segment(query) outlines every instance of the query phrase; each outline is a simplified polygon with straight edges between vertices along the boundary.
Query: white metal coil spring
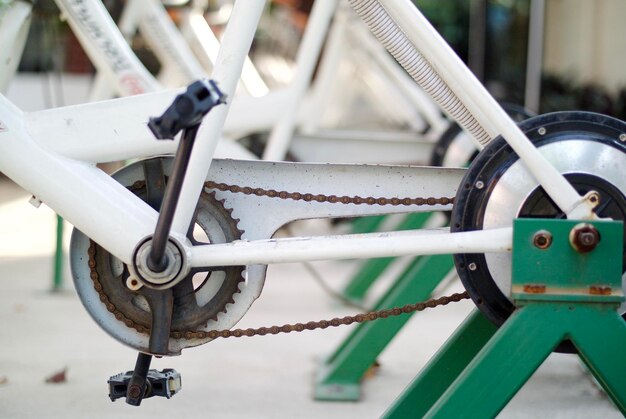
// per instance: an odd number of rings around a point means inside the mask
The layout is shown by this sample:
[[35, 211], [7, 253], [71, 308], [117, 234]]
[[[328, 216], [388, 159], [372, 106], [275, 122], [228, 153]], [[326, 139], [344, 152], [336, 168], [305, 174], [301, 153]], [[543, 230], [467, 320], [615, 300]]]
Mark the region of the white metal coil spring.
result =
[[412, 42], [406, 36], [388, 14], [384, 7], [380, 4], [379, 0], [349, 0], [352, 7], [363, 20], [372, 32], [419, 85], [435, 100], [437, 104], [484, 146], [492, 139], [477, 120], [427, 61]]

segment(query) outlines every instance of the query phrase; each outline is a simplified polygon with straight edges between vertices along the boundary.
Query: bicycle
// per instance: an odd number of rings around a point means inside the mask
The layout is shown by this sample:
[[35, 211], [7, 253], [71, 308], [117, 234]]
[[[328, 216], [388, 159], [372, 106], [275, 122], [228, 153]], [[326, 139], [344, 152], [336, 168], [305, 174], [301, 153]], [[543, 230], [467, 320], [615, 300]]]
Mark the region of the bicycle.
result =
[[[74, 281], [82, 301], [99, 325], [118, 340], [144, 353], [170, 355], [212, 340], [208, 331], [231, 329], [261, 293], [267, 264], [328, 259], [449, 253], [457, 254], [457, 269], [472, 298], [490, 319], [501, 323], [515, 308], [508, 296], [513, 219], [519, 216], [564, 217], [575, 220], [595, 220], [601, 216], [624, 220], [624, 179], [619, 169], [626, 166], [626, 124], [611, 118], [589, 113], [563, 113], [537, 117], [517, 126], [466, 68], [409, 1], [350, 0], [353, 6], [396, 58], [472, 136], [482, 151], [469, 170], [386, 166], [324, 165], [211, 159], [229, 108], [222, 98], [232, 95], [265, 2], [236, 2], [212, 76], [220, 86], [206, 82], [194, 85], [180, 100], [191, 99], [212, 110], [198, 128], [200, 118], [195, 112], [183, 128], [184, 136], [201, 138], [190, 153], [181, 188], [168, 188], [180, 194], [178, 199], [170, 200], [163, 181], [170, 175], [170, 186], [186, 161], [179, 152], [174, 160], [149, 159], [124, 168], [112, 180], [92, 165], [110, 159], [121, 160], [171, 152], [171, 145], [156, 144], [145, 125], [150, 116], [159, 115], [177, 92], [157, 93], [25, 114], [0, 96], [0, 170], [76, 226], [71, 251]], [[440, 230], [306, 238], [271, 239], [276, 228], [295, 219], [351, 216], [453, 209], [452, 231]], [[144, 303], [134, 305], [135, 314], [119, 313], [108, 292], [95, 285], [93, 277], [123, 294], [116, 301], [125, 302], [127, 294], [141, 291]], [[207, 278], [196, 289], [191, 277], [201, 271], [208, 277], [221, 270], [222, 285], [217, 291]], [[186, 305], [173, 303], [175, 290], [181, 298], [190, 295], [207, 303], [185, 312]], [[150, 257], [158, 236], [169, 257]], [[157, 222], [166, 211], [156, 212], [159, 202], [173, 214], [171, 222]], [[166, 137], [176, 132], [166, 130], [160, 134]], [[193, 234], [200, 229], [206, 237]], [[148, 327], [140, 324], [150, 317]]]

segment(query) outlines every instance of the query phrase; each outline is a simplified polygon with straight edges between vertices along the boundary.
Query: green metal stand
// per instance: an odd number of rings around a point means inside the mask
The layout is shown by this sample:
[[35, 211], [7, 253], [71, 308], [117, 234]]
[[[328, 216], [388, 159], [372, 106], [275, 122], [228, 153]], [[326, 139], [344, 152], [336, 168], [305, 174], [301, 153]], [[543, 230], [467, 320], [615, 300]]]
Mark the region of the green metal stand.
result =
[[[362, 302], [368, 290], [372, 285], [391, 264], [396, 258], [377, 258], [367, 260], [360, 269], [349, 282], [342, 292], [343, 296], [349, 300], [360, 303]], [[406, 230], [422, 228], [431, 215], [430, 213], [416, 213], [407, 215], [403, 221], [398, 226], [396, 230]], [[360, 232], [369, 232], [373, 231], [381, 225], [382, 217], [377, 224], [373, 223], [379, 219], [374, 217], [368, 217], [363, 222], [362, 228], [367, 220], [371, 218], [372, 223], [369, 227], [376, 226], [371, 230], [367, 230], [361, 229]]]
[[452, 417], [459, 412], [470, 412], [477, 417], [493, 417], [503, 408], [561, 341], [569, 336], [578, 349], [581, 356], [590, 369], [622, 412], [626, 414], [626, 362], [623, 358], [623, 350], [626, 346], [626, 326], [614, 308], [606, 308], [601, 305], [585, 307], [585, 304], [554, 303], [540, 302], [524, 307], [518, 311], [506, 322], [429, 411], [428, 415], [434, 417]]
[[63, 282], [64, 255], [63, 246], [63, 239], [64, 221], [62, 217], [57, 215], [56, 236], [56, 244], [54, 262], [54, 274], [53, 278], [52, 291], [54, 292], [62, 290]]
[[351, 234], [358, 234], [375, 232], [381, 225], [384, 221], [386, 217], [385, 215], [379, 215], [377, 216], [369, 216], [359, 217], [353, 220], [351, 228]]
[[475, 310], [446, 342], [442, 348], [435, 354], [433, 358], [388, 410], [384, 417], [390, 419], [420, 418], [424, 416], [433, 405], [441, 396], [495, 333], [497, 329], [479, 310]]
[[[590, 222], [600, 233], [601, 241], [593, 251], [579, 254], [570, 244], [570, 234], [577, 226], [577, 222], [564, 220], [516, 220], [514, 230], [512, 296], [518, 308], [497, 332], [480, 314], [474, 313], [444, 346], [405, 393], [393, 404], [384, 417], [389, 418], [434, 417], [446, 418], [467, 415], [474, 417], [495, 417], [561, 341], [568, 339], [574, 344], [583, 360], [621, 412], [626, 415], [626, 360], [623, 356], [623, 349], [626, 345], [626, 324], [616, 310], [623, 298], [621, 290], [623, 231], [622, 222]], [[536, 234], [549, 232], [551, 243], [547, 246], [537, 246]]]
[[[315, 390], [315, 400], [335, 400], [350, 401], [359, 399], [361, 382], [362, 378], [382, 351], [409, 319], [412, 315], [408, 314], [383, 320], [382, 321], [361, 323], [352, 332], [332, 354], [321, 365], [316, 379]], [[453, 267], [453, 261], [451, 255], [440, 255], [428, 257], [417, 258], [412, 262], [377, 304], [374, 309], [379, 310], [412, 303], [429, 298], [436, 287]]]

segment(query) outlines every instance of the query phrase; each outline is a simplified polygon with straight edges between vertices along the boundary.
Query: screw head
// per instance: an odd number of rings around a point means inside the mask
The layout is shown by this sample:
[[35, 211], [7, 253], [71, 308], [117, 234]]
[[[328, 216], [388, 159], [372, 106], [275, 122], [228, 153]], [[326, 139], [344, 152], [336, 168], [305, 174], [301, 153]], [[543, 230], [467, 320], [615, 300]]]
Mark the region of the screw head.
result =
[[621, 135], [620, 133], [619, 140], [622, 142], [626, 142], [626, 133], [622, 133]]
[[480, 181], [478, 181], [475, 183], [475, 187], [480, 190], [484, 188], [485, 185], [484, 182]]
[[542, 127], [538, 129], [538, 133], [541, 135], [545, 135], [547, 131], [546, 130], [544, 127]]
[[136, 291], [142, 288], [144, 286], [143, 285], [137, 278], [133, 276], [129, 276], [126, 281], [126, 287], [132, 291]]
[[577, 225], [571, 230], [569, 240], [570, 238], [570, 243], [575, 250], [580, 253], [587, 253], [592, 251], [599, 243], [601, 238], [599, 233], [593, 225], [585, 223], [582, 223]]
[[473, 262], [468, 265], [469, 270], [474, 271], [478, 270], [477, 269], [477, 264]]
[[533, 245], [539, 249], [544, 250], [550, 247], [552, 243], [553, 239], [552, 235], [549, 231], [545, 230], [540, 230], [534, 234], [533, 239]]

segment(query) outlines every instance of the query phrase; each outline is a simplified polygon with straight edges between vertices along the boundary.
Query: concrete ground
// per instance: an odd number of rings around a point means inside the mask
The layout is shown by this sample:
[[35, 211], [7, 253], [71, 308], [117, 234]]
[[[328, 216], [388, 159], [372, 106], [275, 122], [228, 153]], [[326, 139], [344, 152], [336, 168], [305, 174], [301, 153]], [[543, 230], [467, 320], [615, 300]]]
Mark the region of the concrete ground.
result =
[[[311, 399], [313, 379], [317, 363], [335, 347], [349, 331], [349, 327], [280, 336], [220, 340], [185, 351], [181, 357], [156, 360], [153, 365], [159, 369], [171, 367], [182, 373], [183, 390], [171, 399], [146, 399], [138, 409], [121, 401], [109, 402], [106, 381], [109, 376], [133, 368], [135, 353], [112, 339], [92, 321], [74, 292], [69, 273], [65, 274], [65, 291], [51, 294], [54, 214], [44, 206], [37, 210], [27, 203], [28, 194], [5, 180], [0, 182], [0, 353], [0, 418], [147, 418], [168, 416], [186, 418], [374, 418], [380, 416], [473, 307], [467, 301], [417, 314], [392, 342], [380, 358], [380, 369], [363, 383], [363, 398], [357, 403], [316, 402]], [[622, 416], [583, 370], [576, 356], [552, 355], [502, 412], [501, 418], [549, 417], [556, 418], [617, 418]], [[239, 325], [249, 327], [336, 317], [354, 312], [334, 302], [299, 264], [270, 266], [265, 291]], [[356, 267], [356, 262], [333, 262], [314, 265], [336, 290], [346, 282]], [[47, 385], [45, 378], [67, 367], [67, 382]], [[448, 294], [461, 288], [455, 285], [443, 292]], [[459, 412], [459, 416], [472, 416], [472, 412]]]

